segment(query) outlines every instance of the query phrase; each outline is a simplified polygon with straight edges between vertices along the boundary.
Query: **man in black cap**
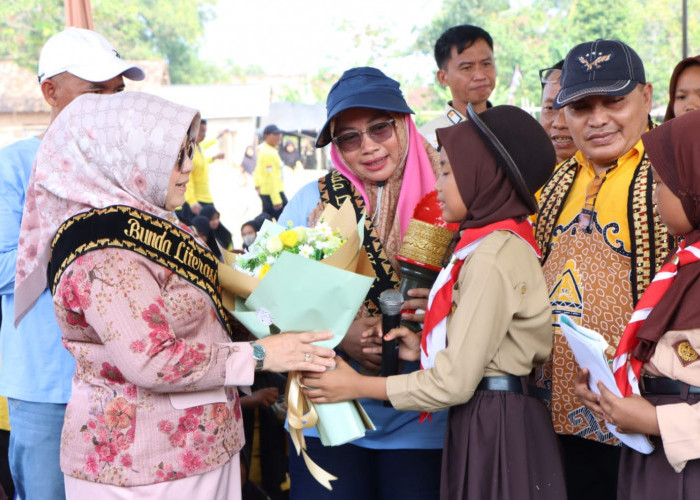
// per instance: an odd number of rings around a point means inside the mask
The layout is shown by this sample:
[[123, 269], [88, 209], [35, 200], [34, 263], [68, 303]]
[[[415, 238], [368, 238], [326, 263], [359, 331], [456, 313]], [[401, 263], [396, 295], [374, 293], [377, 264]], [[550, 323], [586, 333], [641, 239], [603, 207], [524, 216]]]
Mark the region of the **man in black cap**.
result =
[[457, 25], [446, 30], [435, 43], [434, 54], [438, 70], [436, 75], [440, 84], [450, 89], [452, 100], [447, 102], [444, 111], [436, 118], [421, 127], [419, 131], [429, 141], [433, 147], [437, 148], [436, 129], [449, 126], [465, 120], [467, 104], [471, 103], [476, 112], [481, 112], [491, 106], [488, 100], [495, 86], [496, 78], [496, 68], [493, 53], [493, 41], [489, 33], [480, 27], [469, 25]]
[[268, 214], [277, 220], [288, 201], [283, 191], [282, 170], [283, 164], [278, 151], [278, 147], [283, 133], [274, 123], [265, 127], [263, 133], [263, 142], [258, 149], [256, 167], [254, 173], [254, 184], [262, 202], [262, 212]]
[[578, 369], [571, 352], [559, 329], [559, 315], [565, 315], [576, 323], [600, 332], [611, 347], [606, 354], [610, 360], [635, 306], [670, 247], [666, 230], [652, 206], [652, 183], [651, 166], [639, 137], [652, 125], [648, 115], [651, 109], [652, 87], [646, 80], [642, 61], [633, 49], [618, 40], [598, 40], [578, 45], [571, 50], [564, 61], [560, 88], [552, 107], [564, 110], [566, 121], [578, 151], [558, 168], [542, 190], [536, 233], [553, 311], [554, 341], [552, 360], [539, 375], [539, 382], [552, 389], [551, 409], [554, 426], [562, 442], [569, 499], [615, 499], [620, 448], [618, 440], [574, 395], [574, 382]]

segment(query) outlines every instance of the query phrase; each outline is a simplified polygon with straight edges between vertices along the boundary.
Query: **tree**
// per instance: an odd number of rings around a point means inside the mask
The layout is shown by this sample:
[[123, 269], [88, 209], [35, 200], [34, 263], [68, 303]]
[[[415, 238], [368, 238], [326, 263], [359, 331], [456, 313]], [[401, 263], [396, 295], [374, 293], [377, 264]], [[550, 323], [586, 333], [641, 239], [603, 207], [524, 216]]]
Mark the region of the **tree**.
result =
[[[203, 33], [204, 23], [212, 17], [215, 0], [92, 0], [95, 30], [103, 34], [120, 50], [122, 57], [133, 59], [164, 58], [168, 63], [172, 83], [202, 83], [223, 79], [223, 73], [214, 65], [200, 61], [198, 57], [198, 42]], [[12, 0], [0, 3], [0, 59], [14, 60], [19, 64], [32, 70], [36, 69], [41, 47], [48, 37], [65, 27], [65, 15], [63, 9], [63, 0]]]
[[[427, 53], [432, 53], [434, 42], [444, 30], [455, 24], [468, 23], [484, 27], [494, 38], [498, 80], [492, 99], [495, 104], [505, 103], [514, 68], [518, 66], [524, 77], [517, 91], [517, 104], [526, 101], [539, 103], [540, 95], [538, 69], [549, 66], [563, 58], [571, 47], [579, 43], [600, 38], [615, 38], [623, 41], [635, 49], [644, 61], [647, 79], [654, 87], [654, 105], [659, 106], [667, 103], [667, 90], [672, 68], [681, 58], [681, 0], [620, 0], [616, 2], [601, 2], [597, 0], [533, 0], [528, 2], [475, 0], [444, 0], [442, 10], [421, 33], [417, 41], [417, 48]], [[700, 53], [700, 18], [691, 14], [688, 29], [690, 54]]]
[[442, 10], [421, 33], [417, 41], [417, 47], [426, 52], [432, 53], [434, 44], [441, 33], [451, 26], [459, 24], [470, 24], [479, 26], [483, 26], [483, 20], [488, 19], [510, 8], [508, 0], [444, 0]]

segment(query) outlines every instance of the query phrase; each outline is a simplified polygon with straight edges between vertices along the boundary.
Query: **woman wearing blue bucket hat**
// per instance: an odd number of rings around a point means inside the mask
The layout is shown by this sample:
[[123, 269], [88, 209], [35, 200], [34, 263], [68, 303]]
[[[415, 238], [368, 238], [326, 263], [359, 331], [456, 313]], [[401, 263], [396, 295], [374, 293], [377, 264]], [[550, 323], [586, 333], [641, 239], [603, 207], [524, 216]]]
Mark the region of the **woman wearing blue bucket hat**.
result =
[[[434, 188], [439, 156], [418, 132], [411, 117], [412, 111], [403, 97], [399, 83], [373, 67], [358, 67], [346, 71], [330, 90], [327, 100], [327, 118], [315, 145], [320, 148], [330, 144], [335, 171], [303, 187], [288, 204], [280, 217], [280, 223], [314, 226], [327, 204], [339, 207], [345, 199], [351, 198], [359, 221], [363, 214], [366, 219], [364, 245], [378, 277], [339, 348], [360, 372], [379, 374], [380, 355], [363, 353], [362, 333], [377, 326], [380, 322], [379, 295], [385, 289], [398, 288], [400, 274], [396, 257], [414, 209], [419, 200]], [[437, 499], [439, 489], [441, 456], [446, 418], [446, 412], [434, 414], [432, 421], [418, 425], [418, 412], [400, 412], [374, 400], [362, 400], [362, 404], [378, 429], [349, 444], [333, 447], [323, 447], [314, 428], [305, 433], [309, 456], [321, 467], [337, 476], [332, 492], [327, 491], [311, 477], [301, 457], [290, 452], [291, 500], [332, 498], [337, 499]], [[405, 302], [406, 309], [425, 308], [424, 298]], [[418, 370], [418, 363], [404, 363], [403, 372]]]

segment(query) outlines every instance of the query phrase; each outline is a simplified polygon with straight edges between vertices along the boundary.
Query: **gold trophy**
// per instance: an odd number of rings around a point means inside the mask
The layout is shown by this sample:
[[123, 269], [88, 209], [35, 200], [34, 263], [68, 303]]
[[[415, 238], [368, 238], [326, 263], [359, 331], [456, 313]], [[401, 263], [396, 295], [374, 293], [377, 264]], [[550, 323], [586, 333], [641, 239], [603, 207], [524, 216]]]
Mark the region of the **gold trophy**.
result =
[[[431, 288], [441, 269], [443, 256], [459, 225], [455, 223], [446, 223], [442, 217], [442, 211], [439, 204], [436, 191], [432, 191], [421, 199], [416, 206], [397, 256], [402, 277], [399, 290], [406, 301], [411, 298], [407, 294], [408, 290], [416, 288]], [[406, 321], [401, 323], [417, 332], [422, 328], [417, 323]]]

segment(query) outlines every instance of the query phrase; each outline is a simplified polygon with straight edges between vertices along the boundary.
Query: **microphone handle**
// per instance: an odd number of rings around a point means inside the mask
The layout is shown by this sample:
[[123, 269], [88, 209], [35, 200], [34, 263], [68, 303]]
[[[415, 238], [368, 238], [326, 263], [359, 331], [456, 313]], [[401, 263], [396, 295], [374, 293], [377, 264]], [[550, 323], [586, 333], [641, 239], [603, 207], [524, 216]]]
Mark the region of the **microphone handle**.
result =
[[[399, 343], [398, 339], [391, 340], [389, 341], [382, 339], [382, 358], [381, 375], [385, 377], [398, 374], [398, 355]], [[382, 314], [382, 333], [385, 334], [391, 330], [400, 326], [401, 320], [401, 314], [389, 315]]]

